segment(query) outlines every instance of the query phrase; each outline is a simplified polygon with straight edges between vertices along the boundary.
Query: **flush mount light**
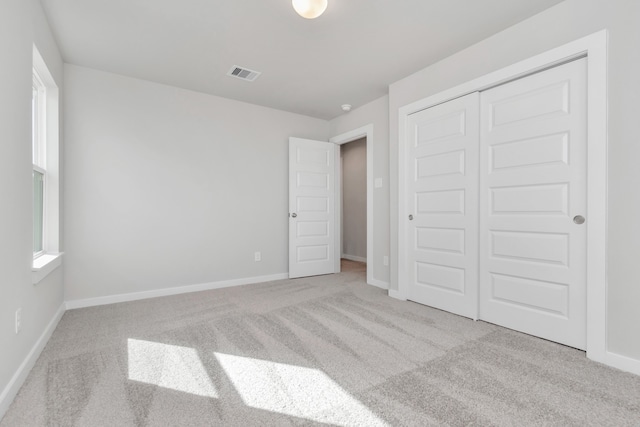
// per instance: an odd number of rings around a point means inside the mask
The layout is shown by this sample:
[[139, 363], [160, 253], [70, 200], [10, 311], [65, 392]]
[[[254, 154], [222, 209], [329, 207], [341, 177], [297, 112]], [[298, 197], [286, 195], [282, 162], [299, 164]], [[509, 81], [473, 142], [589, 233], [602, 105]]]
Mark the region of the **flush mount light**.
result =
[[328, 0], [292, 0], [293, 7], [298, 14], [303, 17], [307, 19], [313, 19], [318, 17], [323, 14], [327, 7]]

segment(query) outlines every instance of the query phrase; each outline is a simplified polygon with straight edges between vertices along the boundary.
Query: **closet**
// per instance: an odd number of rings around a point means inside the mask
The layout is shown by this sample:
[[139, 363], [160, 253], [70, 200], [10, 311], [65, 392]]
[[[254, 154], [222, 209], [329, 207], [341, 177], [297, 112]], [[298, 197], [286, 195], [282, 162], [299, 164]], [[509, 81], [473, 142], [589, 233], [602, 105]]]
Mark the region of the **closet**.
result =
[[586, 346], [586, 133], [586, 59], [580, 59], [482, 91], [470, 94], [410, 115], [408, 122], [404, 153], [408, 214], [406, 220], [406, 270], [408, 299], [474, 319], [483, 320], [581, 349]]

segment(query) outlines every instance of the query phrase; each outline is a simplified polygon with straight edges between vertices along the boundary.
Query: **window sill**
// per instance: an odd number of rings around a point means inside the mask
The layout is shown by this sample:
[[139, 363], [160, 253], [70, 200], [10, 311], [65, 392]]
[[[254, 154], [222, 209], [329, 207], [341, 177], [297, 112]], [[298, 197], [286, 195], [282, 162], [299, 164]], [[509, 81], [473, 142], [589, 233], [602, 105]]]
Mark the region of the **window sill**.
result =
[[32, 269], [32, 280], [33, 284], [37, 284], [62, 264], [62, 259], [63, 253], [59, 253], [55, 254], [44, 254], [33, 260]]

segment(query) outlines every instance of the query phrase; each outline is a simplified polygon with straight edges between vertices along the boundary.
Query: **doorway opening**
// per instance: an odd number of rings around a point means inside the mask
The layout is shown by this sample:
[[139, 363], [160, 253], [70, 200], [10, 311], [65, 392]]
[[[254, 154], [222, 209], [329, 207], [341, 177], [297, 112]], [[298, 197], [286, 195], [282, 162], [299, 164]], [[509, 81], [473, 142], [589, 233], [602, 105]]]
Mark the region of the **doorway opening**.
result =
[[366, 264], [367, 260], [367, 155], [367, 141], [364, 137], [339, 146], [341, 163], [340, 170], [340, 186], [341, 226], [340, 235], [341, 245], [340, 258], [344, 260]]
[[[362, 140], [365, 147], [366, 172], [365, 176], [366, 188], [366, 193], [365, 197], [366, 203], [366, 235], [365, 239], [366, 245], [366, 249], [365, 253], [362, 257], [366, 259], [366, 280], [368, 284], [381, 287], [373, 278], [374, 245], [373, 230], [373, 190], [374, 186], [373, 169], [373, 124], [370, 124], [330, 138], [330, 141], [338, 146], [338, 150], [336, 150], [336, 185], [335, 234], [337, 237], [335, 240], [335, 272], [341, 272], [341, 256], [344, 252], [342, 215], [343, 209], [342, 204], [343, 200], [342, 169], [341, 152], [344, 145], [350, 143]], [[352, 255], [348, 249], [346, 255]]]
[[[364, 177], [366, 189], [366, 221], [357, 221], [366, 228], [365, 244], [367, 252], [352, 254], [348, 248], [346, 254], [366, 259], [366, 283], [388, 290], [388, 283], [373, 278], [375, 248], [373, 232], [374, 228], [373, 199], [374, 180], [373, 175], [373, 123], [336, 136], [327, 142], [291, 137], [289, 141], [289, 277], [294, 278], [341, 272], [341, 256], [344, 252], [342, 234], [342, 164], [340, 146], [358, 140], [363, 140], [366, 147], [366, 173]], [[375, 188], [382, 188], [383, 183], [382, 177], [375, 180]], [[378, 254], [381, 264], [387, 265], [388, 257]]]

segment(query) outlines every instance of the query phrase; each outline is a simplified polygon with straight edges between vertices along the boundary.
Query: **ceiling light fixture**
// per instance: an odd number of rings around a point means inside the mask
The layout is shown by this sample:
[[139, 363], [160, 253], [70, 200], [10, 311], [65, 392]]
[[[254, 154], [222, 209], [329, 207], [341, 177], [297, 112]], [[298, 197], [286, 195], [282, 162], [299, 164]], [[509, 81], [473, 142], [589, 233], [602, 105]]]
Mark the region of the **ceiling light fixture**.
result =
[[298, 14], [303, 17], [307, 19], [313, 19], [318, 17], [323, 14], [327, 7], [328, 0], [292, 0], [293, 7]]

